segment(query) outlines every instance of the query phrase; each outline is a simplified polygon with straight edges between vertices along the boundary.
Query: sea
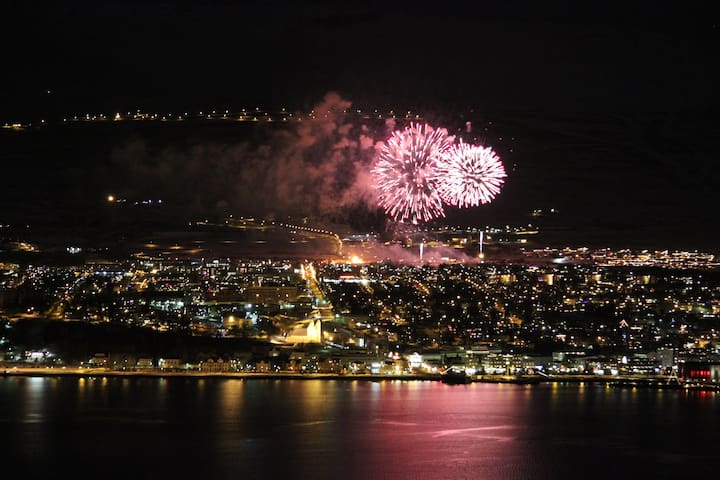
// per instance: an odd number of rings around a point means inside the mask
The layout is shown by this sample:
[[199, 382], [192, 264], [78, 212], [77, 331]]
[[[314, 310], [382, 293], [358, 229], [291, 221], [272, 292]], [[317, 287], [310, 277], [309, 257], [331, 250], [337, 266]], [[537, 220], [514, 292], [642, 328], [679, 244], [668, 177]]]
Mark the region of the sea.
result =
[[31, 479], [69, 478], [78, 479], [413, 479], [667, 479], [708, 478], [717, 473], [720, 447], [720, 394], [715, 392], [614, 387], [595, 383], [544, 383], [532, 385], [478, 383], [451, 385], [429, 380], [368, 380], [260, 379], [176, 377], [160, 378], [117, 377], [13, 376], [0, 377], [0, 455], [3, 472], [14, 472], [14, 478]]

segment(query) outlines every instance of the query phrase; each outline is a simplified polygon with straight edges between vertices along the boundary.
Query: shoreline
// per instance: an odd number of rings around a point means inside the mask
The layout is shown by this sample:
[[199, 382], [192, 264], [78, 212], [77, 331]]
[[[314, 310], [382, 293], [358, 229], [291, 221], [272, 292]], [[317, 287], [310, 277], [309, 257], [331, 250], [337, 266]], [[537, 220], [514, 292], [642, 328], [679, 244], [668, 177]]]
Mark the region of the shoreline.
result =
[[[293, 380], [384, 381], [433, 381], [442, 382], [442, 376], [438, 374], [404, 374], [394, 375], [372, 374], [304, 373], [283, 372], [265, 373], [239, 372], [211, 372], [138, 370], [126, 371], [101, 368], [68, 368], [8, 367], [3, 369], [3, 377], [107, 377], [130, 378], [189, 378], [206, 379], [211, 378], [253, 380]], [[656, 389], [720, 391], [720, 385], [710, 384], [693, 384], [669, 381], [668, 377], [656, 377], [621, 376], [603, 377], [587, 375], [578, 375], [555, 377], [547, 377], [535, 375], [507, 376], [497, 375], [479, 375], [470, 378], [461, 384], [484, 383], [530, 385], [560, 383], [582, 384], [587, 383], [605, 384], [609, 387], [628, 388], [645, 388]]]

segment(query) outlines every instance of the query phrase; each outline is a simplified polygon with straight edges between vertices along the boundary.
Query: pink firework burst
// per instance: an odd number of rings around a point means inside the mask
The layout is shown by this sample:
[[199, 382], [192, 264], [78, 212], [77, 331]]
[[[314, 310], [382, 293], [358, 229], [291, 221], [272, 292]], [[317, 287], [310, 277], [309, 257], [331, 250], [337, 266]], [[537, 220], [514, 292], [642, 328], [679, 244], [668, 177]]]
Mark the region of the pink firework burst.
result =
[[446, 129], [434, 129], [426, 124], [422, 125], [411, 123], [409, 127], [395, 131], [382, 147], [377, 161], [372, 169], [375, 185], [378, 191], [379, 205], [396, 221], [426, 222], [438, 217], [445, 217], [442, 202], [438, 192], [438, 165], [452, 144], [452, 138], [448, 137]]
[[491, 148], [467, 144], [461, 141], [451, 147], [443, 158], [443, 162], [438, 166], [438, 174], [441, 181], [438, 185], [438, 191], [441, 198], [447, 204], [459, 207], [469, 207], [490, 203], [500, 191], [506, 175], [504, 167], [499, 157]]

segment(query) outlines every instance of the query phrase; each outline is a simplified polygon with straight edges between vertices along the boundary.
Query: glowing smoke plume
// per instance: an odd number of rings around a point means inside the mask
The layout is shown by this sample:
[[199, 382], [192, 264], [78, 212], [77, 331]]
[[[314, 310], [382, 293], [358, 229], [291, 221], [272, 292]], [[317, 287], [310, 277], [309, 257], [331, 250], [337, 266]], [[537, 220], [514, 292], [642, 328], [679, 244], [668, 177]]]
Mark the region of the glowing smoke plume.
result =
[[351, 102], [330, 91], [313, 109], [313, 116], [296, 113], [284, 123], [277, 122], [260, 127], [238, 127], [239, 135], [252, 135], [252, 139], [238, 139], [229, 143], [204, 140], [192, 145], [175, 144], [157, 147], [143, 139], [131, 141], [113, 151], [113, 169], [108, 171], [108, 184], [127, 197], [150, 198], [159, 197], [191, 214], [218, 211], [231, 211], [272, 218], [303, 216], [342, 221], [348, 216], [347, 210], [375, 204], [374, 192], [371, 188], [369, 174], [370, 164], [375, 157], [376, 139], [384, 135], [385, 125], [369, 125], [343, 113], [351, 107]]

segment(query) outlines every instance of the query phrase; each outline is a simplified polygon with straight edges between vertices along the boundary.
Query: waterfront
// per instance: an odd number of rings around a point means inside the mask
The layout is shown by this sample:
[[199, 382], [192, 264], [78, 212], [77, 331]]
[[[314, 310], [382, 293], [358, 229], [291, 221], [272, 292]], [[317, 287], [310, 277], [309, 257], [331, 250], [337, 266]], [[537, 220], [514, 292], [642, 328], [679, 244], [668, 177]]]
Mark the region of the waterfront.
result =
[[9, 376], [0, 379], [0, 421], [3, 425], [2, 449], [5, 469], [25, 471], [25, 478], [44, 478], [51, 474], [70, 474], [84, 478], [202, 477], [207, 478], [433, 478], [533, 479], [552, 478], [682, 478], [688, 471], [704, 475], [714, 471], [713, 459], [720, 442], [715, 434], [720, 423], [717, 394], [703, 391], [635, 389], [617, 389], [597, 383], [519, 385], [478, 383], [450, 386], [437, 381], [360, 381], [142, 377]]

